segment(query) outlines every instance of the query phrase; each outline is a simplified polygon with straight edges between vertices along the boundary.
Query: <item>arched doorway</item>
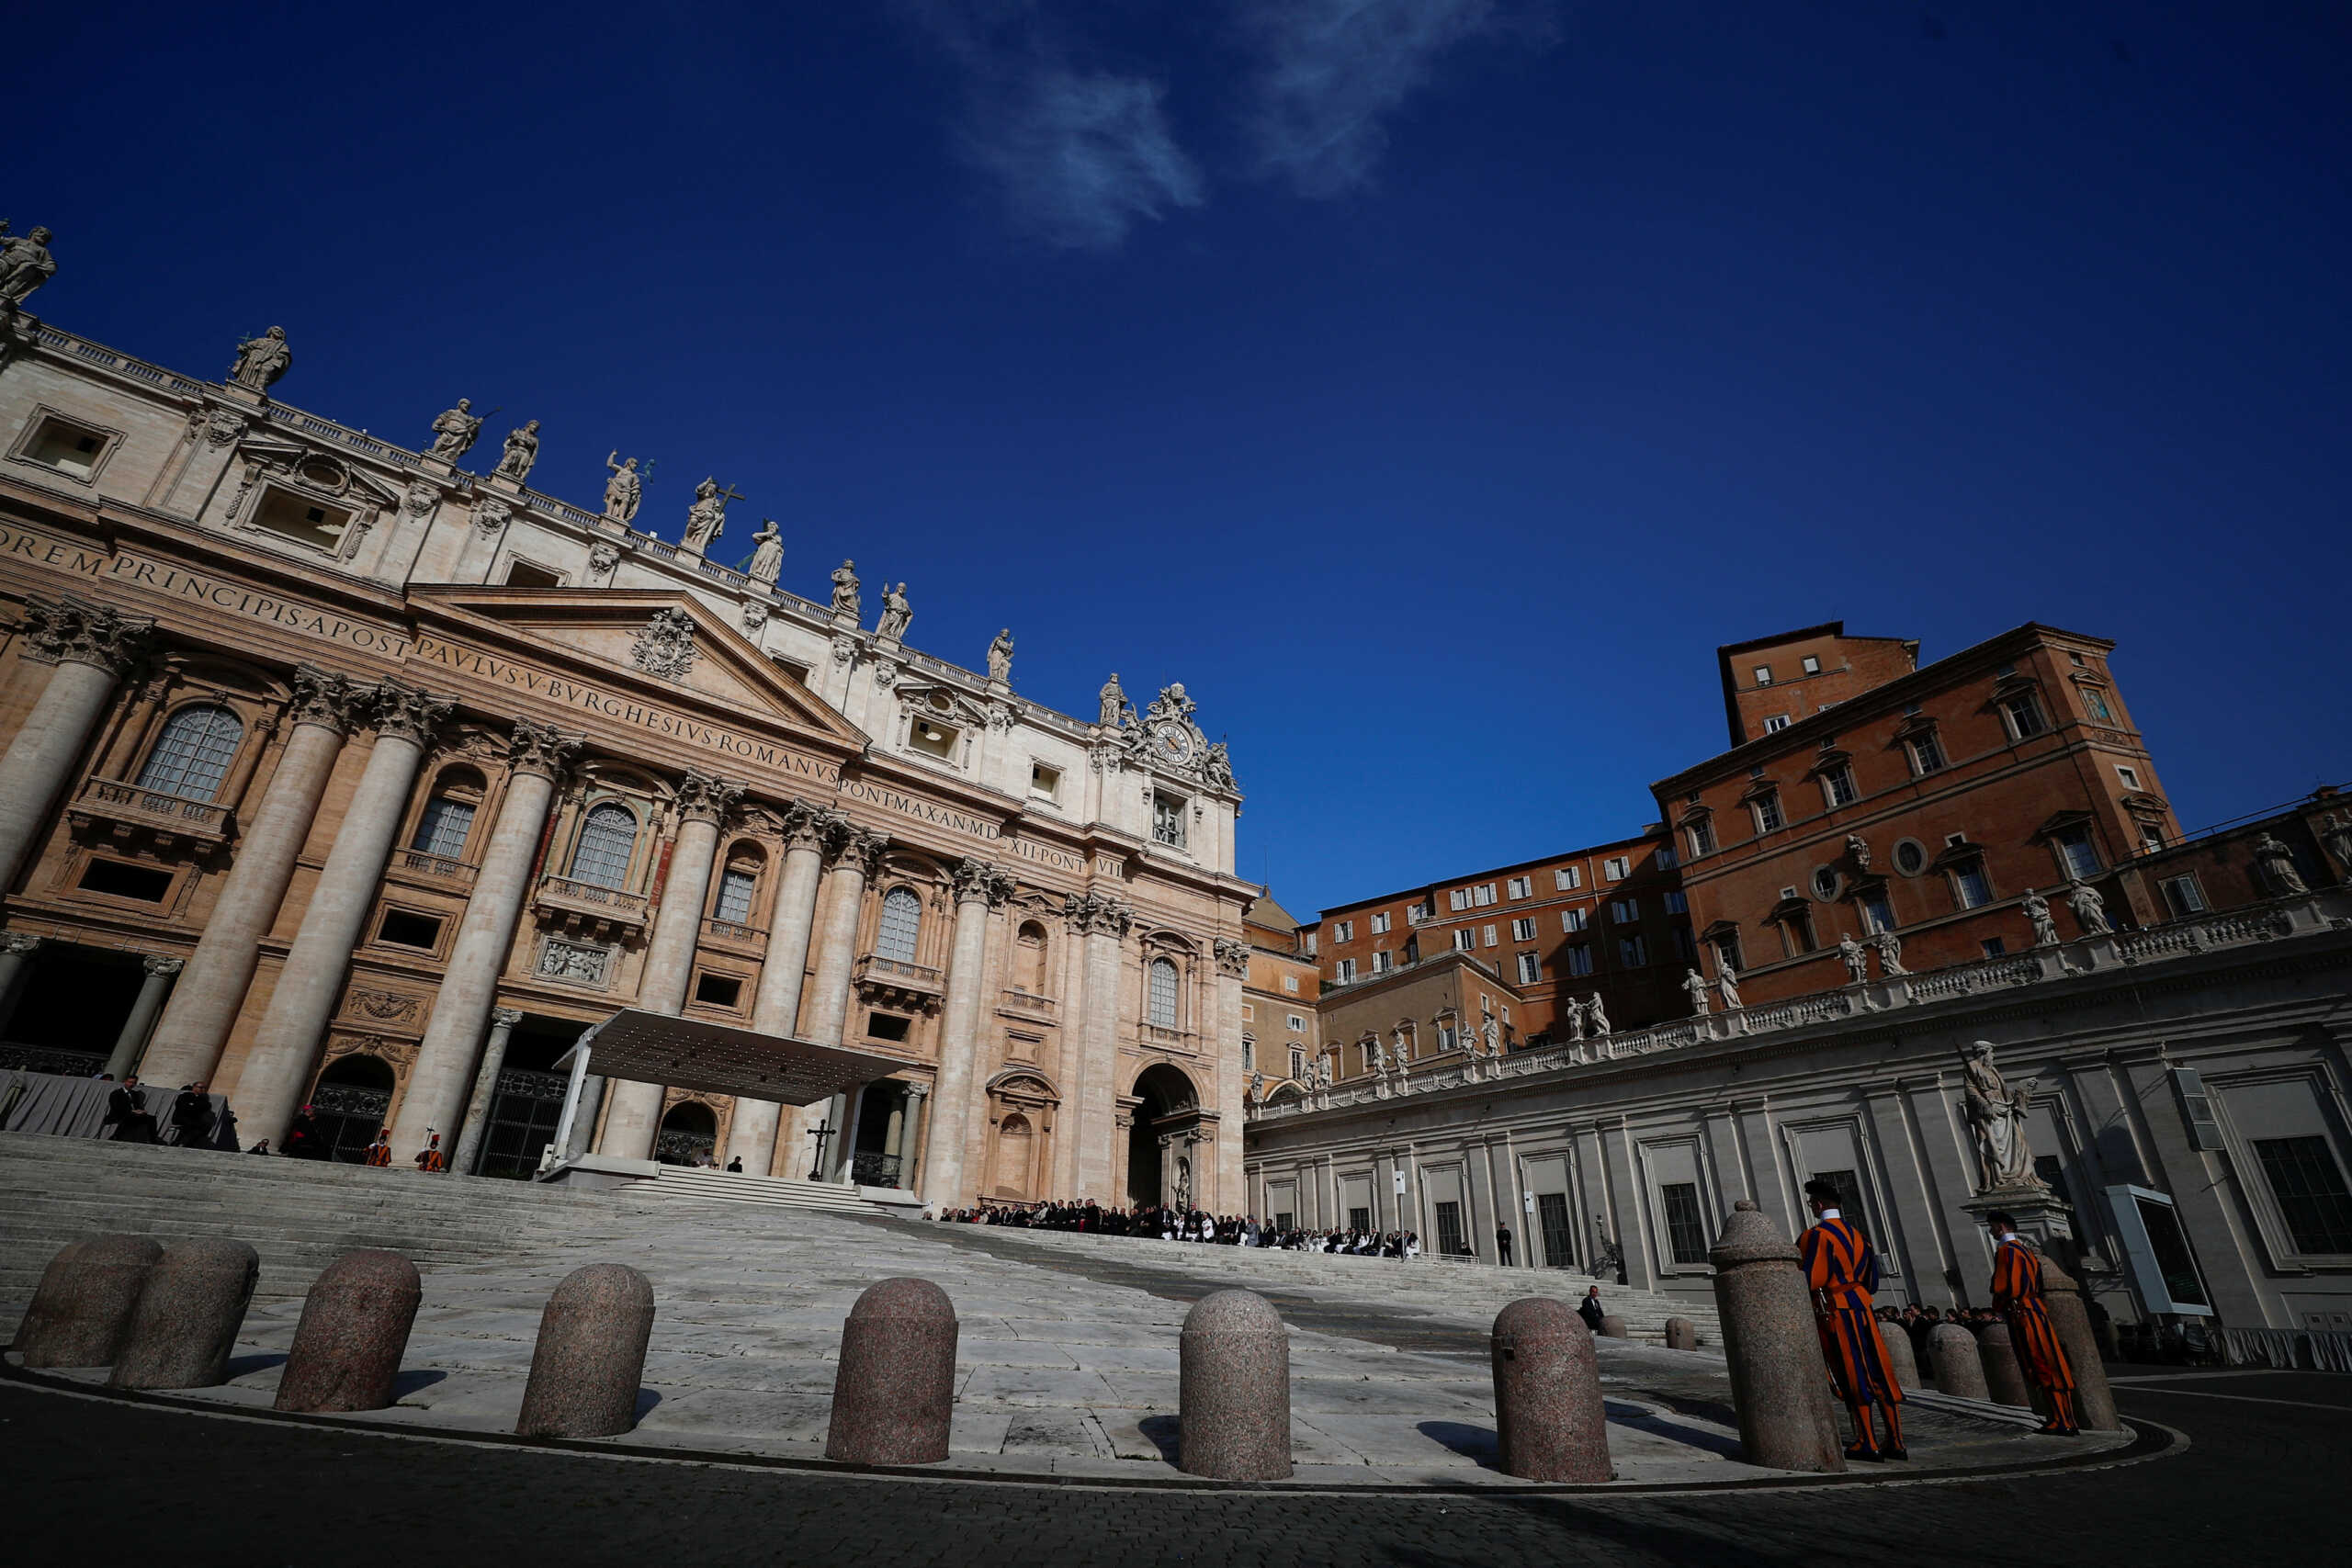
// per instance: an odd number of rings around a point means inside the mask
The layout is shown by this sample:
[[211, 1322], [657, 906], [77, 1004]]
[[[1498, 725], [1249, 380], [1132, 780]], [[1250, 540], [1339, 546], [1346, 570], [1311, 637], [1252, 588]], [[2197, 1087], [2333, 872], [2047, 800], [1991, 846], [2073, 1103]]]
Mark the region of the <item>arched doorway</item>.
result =
[[396, 1076], [390, 1065], [378, 1057], [361, 1053], [336, 1057], [321, 1074], [309, 1100], [322, 1145], [330, 1159], [364, 1164], [367, 1150], [379, 1130], [387, 1126]]
[[712, 1155], [716, 1144], [717, 1122], [711, 1108], [697, 1101], [684, 1101], [674, 1106], [662, 1117], [653, 1156], [662, 1164], [687, 1167], [698, 1165]]
[[1199, 1099], [1192, 1081], [1179, 1069], [1164, 1063], [1147, 1068], [1135, 1082], [1127, 1152], [1127, 1201], [1130, 1204], [1175, 1205], [1182, 1196], [1198, 1204], [1197, 1186], [1186, 1195], [1176, 1192], [1178, 1162], [1189, 1160], [1189, 1153], [1162, 1143], [1171, 1137], [1187, 1144], [1198, 1122]]

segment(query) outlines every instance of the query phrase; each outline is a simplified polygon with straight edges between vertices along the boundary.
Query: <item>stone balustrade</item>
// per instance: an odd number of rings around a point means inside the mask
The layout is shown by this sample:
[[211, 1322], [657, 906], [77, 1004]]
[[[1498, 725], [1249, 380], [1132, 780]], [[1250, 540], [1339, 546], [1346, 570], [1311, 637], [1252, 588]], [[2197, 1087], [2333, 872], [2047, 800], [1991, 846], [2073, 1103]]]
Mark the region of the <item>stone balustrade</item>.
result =
[[533, 898], [535, 910], [552, 918], [569, 929], [592, 928], [599, 936], [641, 931], [649, 922], [650, 903], [650, 896], [550, 874], [543, 877]]
[[192, 799], [120, 781], [93, 777], [87, 780], [67, 811], [76, 829], [107, 829], [119, 836], [149, 833], [165, 847], [183, 841], [209, 849], [226, 840], [232, 829], [232, 814], [227, 807]]

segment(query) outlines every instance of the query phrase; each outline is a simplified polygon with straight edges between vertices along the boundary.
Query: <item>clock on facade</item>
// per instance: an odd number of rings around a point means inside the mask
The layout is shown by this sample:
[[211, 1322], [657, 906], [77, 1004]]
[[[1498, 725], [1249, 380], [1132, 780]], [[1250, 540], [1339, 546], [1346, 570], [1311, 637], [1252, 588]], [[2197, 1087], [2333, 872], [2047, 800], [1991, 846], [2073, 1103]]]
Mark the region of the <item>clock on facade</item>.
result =
[[1194, 747], [1192, 738], [1183, 726], [1170, 722], [1165, 722], [1155, 728], [1151, 750], [1159, 759], [1172, 765], [1182, 765], [1190, 761]]

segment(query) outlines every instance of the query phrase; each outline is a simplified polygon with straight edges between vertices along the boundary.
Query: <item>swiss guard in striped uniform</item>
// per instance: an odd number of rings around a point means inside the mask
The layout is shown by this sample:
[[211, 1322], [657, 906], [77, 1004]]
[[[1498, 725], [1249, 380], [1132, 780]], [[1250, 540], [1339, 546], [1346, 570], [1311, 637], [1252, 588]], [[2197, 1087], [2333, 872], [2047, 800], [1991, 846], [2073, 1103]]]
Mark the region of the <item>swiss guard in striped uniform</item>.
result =
[[382, 1128], [367, 1149], [365, 1162], [369, 1167], [384, 1168], [390, 1166], [392, 1150], [388, 1128]]
[[2040, 1257], [2015, 1234], [2013, 1217], [1997, 1210], [1986, 1215], [1987, 1224], [1996, 1242], [1991, 1292], [1995, 1307], [2004, 1314], [2019, 1363], [2027, 1378], [2042, 1390], [2051, 1404], [2051, 1416], [2039, 1430], [2045, 1435], [2078, 1436], [2080, 1431], [2075, 1403], [2075, 1383], [2069, 1360], [2045, 1308]]
[[[1804, 1195], [1818, 1222], [1800, 1237], [1800, 1256], [1815, 1304], [1816, 1321], [1830, 1374], [1838, 1394], [1851, 1411], [1857, 1438], [1844, 1451], [1849, 1461], [1907, 1460], [1898, 1412], [1904, 1394], [1895, 1380], [1871, 1303], [1881, 1276], [1874, 1252], [1859, 1228], [1840, 1215], [1838, 1190], [1827, 1181], [1816, 1179], [1807, 1182]], [[1882, 1418], [1886, 1437], [1883, 1446], [1872, 1428], [1871, 1409]]]

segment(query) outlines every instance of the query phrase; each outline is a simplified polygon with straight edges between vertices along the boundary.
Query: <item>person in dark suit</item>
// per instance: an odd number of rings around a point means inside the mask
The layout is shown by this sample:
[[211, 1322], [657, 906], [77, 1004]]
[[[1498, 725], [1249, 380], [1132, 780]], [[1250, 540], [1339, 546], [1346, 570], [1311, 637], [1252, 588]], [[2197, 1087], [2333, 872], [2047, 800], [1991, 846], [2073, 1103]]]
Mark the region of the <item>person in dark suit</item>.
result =
[[1577, 1310], [1589, 1330], [1596, 1336], [1600, 1332], [1605, 1313], [1599, 1292], [1599, 1286], [1589, 1286], [1587, 1296], [1580, 1302]]
[[1508, 1225], [1498, 1225], [1496, 1234], [1498, 1254], [1498, 1260], [1501, 1266], [1510, 1267], [1512, 1262], [1512, 1234]]
[[200, 1081], [185, 1087], [175, 1098], [170, 1113], [175, 1143], [178, 1146], [200, 1147], [205, 1145], [212, 1126], [214, 1114], [206, 1091], [207, 1085]]
[[127, 1075], [122, 1083], [109, 1093], [107, 1111], [101, 1128], [110, 1141], [152, 1144], [157, 1142], [157, 1124], [154, 1116], [144, 1109], [141, 1089], [135, 1075]]

